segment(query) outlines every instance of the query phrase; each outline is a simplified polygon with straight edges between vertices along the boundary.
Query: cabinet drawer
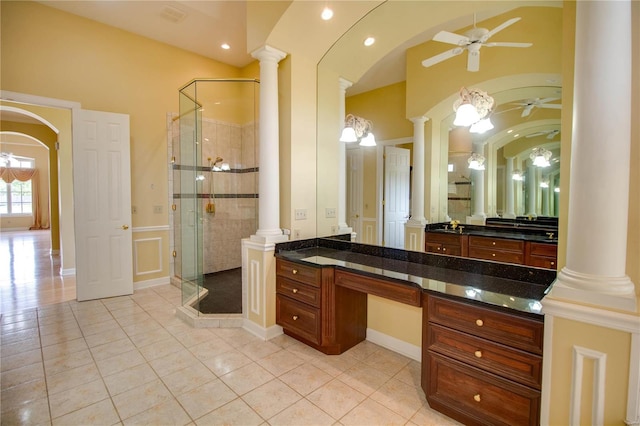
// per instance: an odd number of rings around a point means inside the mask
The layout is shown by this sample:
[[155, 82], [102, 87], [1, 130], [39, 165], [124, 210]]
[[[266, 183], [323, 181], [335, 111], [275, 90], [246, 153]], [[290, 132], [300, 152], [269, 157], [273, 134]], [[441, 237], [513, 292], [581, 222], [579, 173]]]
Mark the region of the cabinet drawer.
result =
[[524, 241], [519, 240], [515, 240], [496, 238], [485, 237], [475, 236], [469, 236], [469, 245], [470, 249], [473, 247], [493, 248], [501, 250], [506, 250], [517, 251], [524, 252]]
[[318, 308], [320, 307], [320, 288], [308, 285], [283, 277], [278, 277], [276, 281], [276, 289], [277, 293], [287, 296], [295, 300], [312, 305]]
[[557, 257], [557, 245], [553, 244], [537, 243], [532, 242], [530, 245], [530, 251], [532, 256], [536, 256]]
[[282, 276], [314, 286], [319, 287], [321, 280], [321, 269], [284, 260], [278, 259], [276, 262], [276, 274]]
[[467, 424], [518, 425], [539, 425], [540, 392], [467, 366], [463, 364], [429, 352], [427, 356], [429, 372], [429, 382], [427, 390], [427, 399], [432, 408], [440, 409], [446, 414]]
[[429, 294], [427, 310], [428, 321], [432, 322], [470, 334], [530, 352], [542, 355], [542, 350], [544, 326], [542, 318], [540, 320], [512, 315], [504, 312], [500, 312], [479, 306], [435, 296]]
[[532, 256], [530, 255], [528, 265], [531, 266], [538, 267], [550, 269], [556, 269], [557, 261], [555, 257]]
[[321, 336], [321, 318], [319, 310], [308, 305], [296, 301], [279, 294], [276, 297], [276, 323], [291, 332], [315, 344], [320, 344]]
[[521, 251], [506, 251], [501, 249], [493, 248], [476, 247], [470, 246], [469, 249], [469, 257], [474, 258], [502, 262], [518, 264], [524, 264], [524, 253]]
[[461, 245], [461, 235], [443, 233], [431, 232], [426, 233], [426, 241], [459, 246]]
[[428, 252], [456, 256], [461, 256], [462, 254], [461, 246], [436, 243], [430, 242], [425, 243], [427, 253]]
[[428, 339], [428, 349], [470, 365], [534, 388], [540, 390], [542, 357], [476, 337], [433, 324], [429, 324], [427, 333]]

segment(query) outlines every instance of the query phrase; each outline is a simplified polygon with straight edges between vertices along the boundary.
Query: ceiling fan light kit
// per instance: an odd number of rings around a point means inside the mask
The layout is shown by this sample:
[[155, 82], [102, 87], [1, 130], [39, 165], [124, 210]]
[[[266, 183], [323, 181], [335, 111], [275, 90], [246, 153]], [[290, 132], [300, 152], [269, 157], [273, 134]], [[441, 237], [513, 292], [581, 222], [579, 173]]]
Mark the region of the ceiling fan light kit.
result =
[[462, 35], [446, 31], [439, 31], [433, 38], [434, 41], [455, 45], [457, 47], [422, 61], [423, 67], [429, 67], [458, 55], [467, 50], [468, 54], [467, 63], [467, 71], [474, 72], [479, 71], [480, 59], [480, 50], [482, 46], [491, 47], [507, 47], [524, 48], [532, 46], [532, 43], [509, 42], [487, 42], [491, 37], [500, 31], [519, 21], [520, 17], [511, 18], [495, 28], [491, 30], [484, 28], [475, 27], [475, 15], [474, 17], [474, 27], [466, 32]]

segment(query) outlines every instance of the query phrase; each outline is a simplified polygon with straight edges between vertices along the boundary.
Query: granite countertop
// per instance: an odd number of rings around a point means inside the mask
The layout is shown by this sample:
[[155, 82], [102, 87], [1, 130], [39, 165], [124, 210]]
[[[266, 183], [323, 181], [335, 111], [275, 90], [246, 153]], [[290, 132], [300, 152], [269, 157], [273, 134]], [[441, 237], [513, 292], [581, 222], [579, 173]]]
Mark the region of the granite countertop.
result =
[[540, 314], [542, 306], [540, 302], [555, 279], [557, 272], [544, 269], [486, 261], [380, 247], [354, 243], [344, 240], [329, 238], [317, 238], [276, 244], [276, 257], [304, 264], [319, 266], [329, 266], [348, 271], [355, 271], [364, 275], [379, 276], [405, 285], [416, 286], [425, 291], [431, 291], [478, 301], [531, 314]]
[[516, 226], [512, 227], [495, 227], [466, 225], [462, 225], [462, 232], [450, 229], [444, 229], [444, 225], [437, 227], [427, 227], [425, 232], [435, 233], [461, 235], [470, 235], [487, 237], [500, 238], [529, 241], [553, 244], [557, 244], [557, 231], [554, 232], [554, 238], [549, 238], [544, 229], [540, 230], [520, 229]]

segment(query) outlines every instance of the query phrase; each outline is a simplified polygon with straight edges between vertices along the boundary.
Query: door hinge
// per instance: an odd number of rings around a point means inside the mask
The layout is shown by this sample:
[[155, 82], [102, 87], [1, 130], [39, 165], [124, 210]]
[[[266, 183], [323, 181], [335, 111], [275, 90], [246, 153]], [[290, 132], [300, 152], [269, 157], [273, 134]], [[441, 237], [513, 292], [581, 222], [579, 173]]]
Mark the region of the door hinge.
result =
[[177, 257], [177, 252], [174, 250], [172, 253], [172, 257], [175, 257], [173, 258]]
[[177, 204], [172, 204], [171, 209], [174, 211], [176, 211], [177, 206], [175, 205]]

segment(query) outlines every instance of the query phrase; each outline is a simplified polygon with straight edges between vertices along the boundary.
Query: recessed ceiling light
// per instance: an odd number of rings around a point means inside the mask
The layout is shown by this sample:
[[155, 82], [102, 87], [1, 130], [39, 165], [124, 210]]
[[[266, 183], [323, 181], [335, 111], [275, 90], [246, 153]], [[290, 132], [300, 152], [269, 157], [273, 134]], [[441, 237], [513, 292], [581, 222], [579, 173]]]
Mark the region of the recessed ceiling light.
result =
[[368, 47], [369, 46], [373, 45], [375, 42], [375, 38], [373, 37], [367, 37], [364, 41], [364, 45]]
[[322, 12], [321, 14], [321, 18], [326, 21], [326, 20], [330, 20], [333, 16], [334, 13], [332, 9], [328, 7], [325, 7]]
[[520, 136], [519, 134], [514, 134], [513, 137], [516, 138]]
[[230, 49], [230, 45], [226, 43], [223, 43], [221, 46], [221, 48], [226, 50]]
[[506, 132], [509, 134], [513, 132], [514, 131], [511, 129]]

